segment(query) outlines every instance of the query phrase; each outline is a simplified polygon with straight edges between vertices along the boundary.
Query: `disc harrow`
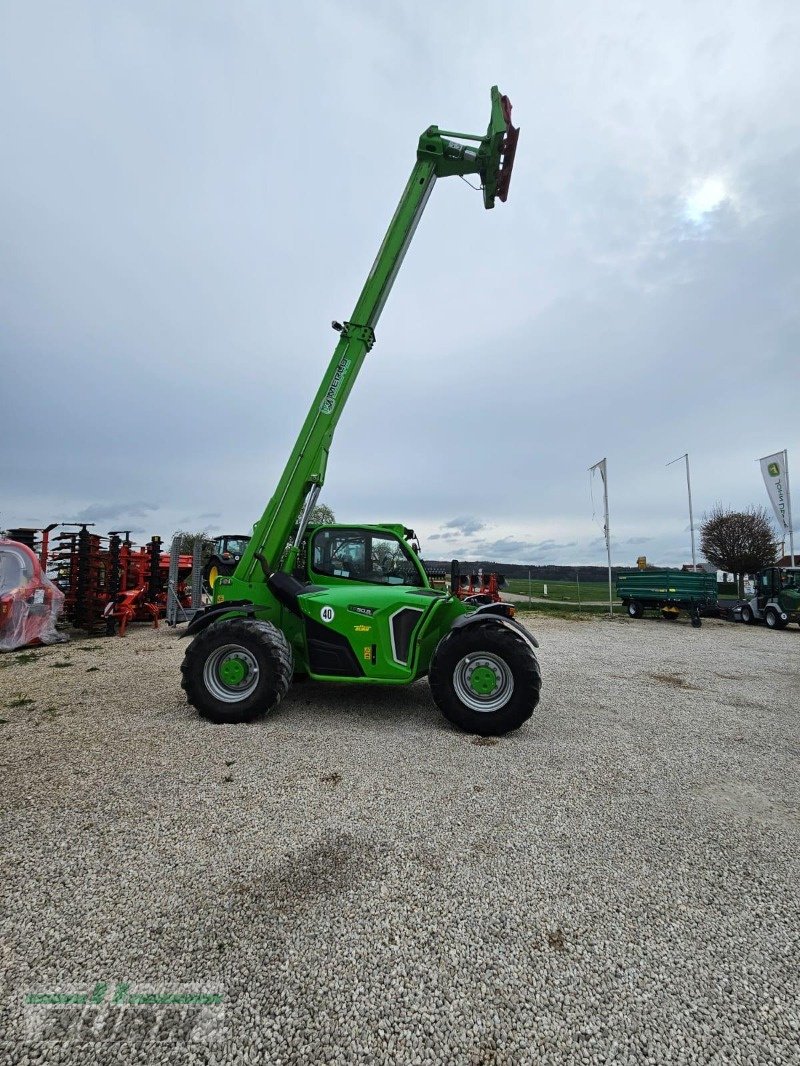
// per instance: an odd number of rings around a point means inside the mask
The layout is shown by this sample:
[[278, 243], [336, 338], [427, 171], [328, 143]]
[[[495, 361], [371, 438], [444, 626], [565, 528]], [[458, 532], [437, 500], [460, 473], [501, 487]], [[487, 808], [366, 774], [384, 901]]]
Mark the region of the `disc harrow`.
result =
[[[137, 546], [131, 541], [130, 530], [110, 531], [107, 537], [90, 532], [90, 523], [75, 523], [77, 530], [66, 529], [57, 535], [49, 562], [50, 570], [65, 595], [64, 616], [71, 625], [91, 633], [124, 636], [129, 624], [136, 622], [150, 622], [156, 628], [166, 611], [169, 564], [169, 554], [163, 552], [161, 537], [155, 536], [144, 546]], [[178, 579], [175, 591], [181, 604], [188, 607], [192, 601], [187, 582], [192, 568], [192, 555], [180, 555], [178, 562]]]

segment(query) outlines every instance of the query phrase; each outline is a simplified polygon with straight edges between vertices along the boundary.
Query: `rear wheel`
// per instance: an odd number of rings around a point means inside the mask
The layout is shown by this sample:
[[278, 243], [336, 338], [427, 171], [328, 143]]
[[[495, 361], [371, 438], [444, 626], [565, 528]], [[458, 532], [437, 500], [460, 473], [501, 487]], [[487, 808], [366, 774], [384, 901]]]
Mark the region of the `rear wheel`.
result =
[[541, 676], [537, 658], [523, 636], [503, 625], [488, 620], [452, 630], [441, 640], [434, 653], [429, 672], [431, 690], [435, 701], [446, 718], [461, 729], [484, 736], [501, 735], [518, 728], [529, 719], [539, 701]]
[[644, 612], [641, 604], [637, 601], [630, 601], [627, 606], [627, 610], [630, 617], [635, 618], [641, 618]]
[[188, 700], [203, 717], [218, 723], [233, 723], [248, 722], [273, 710], [287, 692], [292, 678], [293, 664], [291, 649], [283, 634], [271, 623], [239, 618], [214, 622], [198, 634], [187, 649], [181, 669], [182, 685]]

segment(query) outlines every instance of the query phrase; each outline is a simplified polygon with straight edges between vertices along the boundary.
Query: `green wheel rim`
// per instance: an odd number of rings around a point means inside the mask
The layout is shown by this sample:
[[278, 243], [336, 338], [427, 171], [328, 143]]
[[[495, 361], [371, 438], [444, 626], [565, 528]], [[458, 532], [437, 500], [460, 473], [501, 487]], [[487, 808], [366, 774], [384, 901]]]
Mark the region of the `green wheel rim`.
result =
[[240, 702], [250, 697], [255, 691], [259, 683], [260, 671], [258, 661], [253, 653], [245, 646], [234, 644], [228, 644], [213, 650], [204, 664], [203, 677], [206, 688], [216, 699], [226, 703]]
[[482, 713], [493, 713], [503, 708], [510, 701], [514, 688], [514, 681], [511, 669], [504, 659], [490, 652], [478, 652], [464, 656], [455, 667], [453, 675], [453, 687], [459, 700], [470, 709]]

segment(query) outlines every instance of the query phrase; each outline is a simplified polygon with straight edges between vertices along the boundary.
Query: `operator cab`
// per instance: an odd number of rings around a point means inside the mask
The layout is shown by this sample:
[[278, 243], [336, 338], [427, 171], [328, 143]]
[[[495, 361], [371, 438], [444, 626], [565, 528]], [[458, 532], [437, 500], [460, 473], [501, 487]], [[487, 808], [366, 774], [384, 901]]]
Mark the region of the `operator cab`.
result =
[[354, 526], [322, 526], [311, 530], [308, 537], [307, 562], [308, 579], [317, 584], [329, 585], [347, 582], [366, 584], [428, 588], [428, 582], [419, 559], [401, 534], [403, 527]]
[[756, 580], [756, 598], [759, 609], [763, 610], [769, 601], [777, 597], [783, 590], [800, 588], [800, 568], [781, 568], [774, 566], [760, 571]]

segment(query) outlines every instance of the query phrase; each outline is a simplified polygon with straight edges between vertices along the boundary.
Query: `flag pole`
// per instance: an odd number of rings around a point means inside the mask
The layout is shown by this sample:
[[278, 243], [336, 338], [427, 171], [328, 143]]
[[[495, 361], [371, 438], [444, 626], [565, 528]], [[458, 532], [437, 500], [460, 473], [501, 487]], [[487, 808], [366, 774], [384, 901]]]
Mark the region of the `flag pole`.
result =
[[789, 477], [788, 460], [788, 449], [784, 449], [784, 458], [786, 477], [786, 496], [789, 539], [790, 548], [791, 566], [795, 565], [793, 530], [793, 526]]
[[607, 551], [608, 567], [609, 607], [609, 614], [613, 616], [612, 577], [610, 539], [609, 512], [608, 496], [607, 473], [607, 463], [604, 457], [603, 463], [604, 498], [605, 512], [605, 531]]
[[590, 468], [590, 473], [599, 468], [603, 483], [604, 497], [604, 531], [607, 550], [608, 572], [609, 604], [609, 614], [613, 616], [612, 571], [610, 541], [609, 512], [607, 477], [607, 460], [605, 457]]
[[685, 459], [686, 474], [690, 524], [691, 546], [692, 566], [693, 572], [696, 571], [696, 563], [695, 540], [692, 499], [689, 460], [688, 452], [665, 464], [668, 466], [678, 462], [681, 458]]
[[695, 536], [694, 529], [692, 500], [690, 474], [688, 451], [686, 454], [686, 469], [690, 524], [692, 561], [693, 571], [694, 573], [696, 570]]

